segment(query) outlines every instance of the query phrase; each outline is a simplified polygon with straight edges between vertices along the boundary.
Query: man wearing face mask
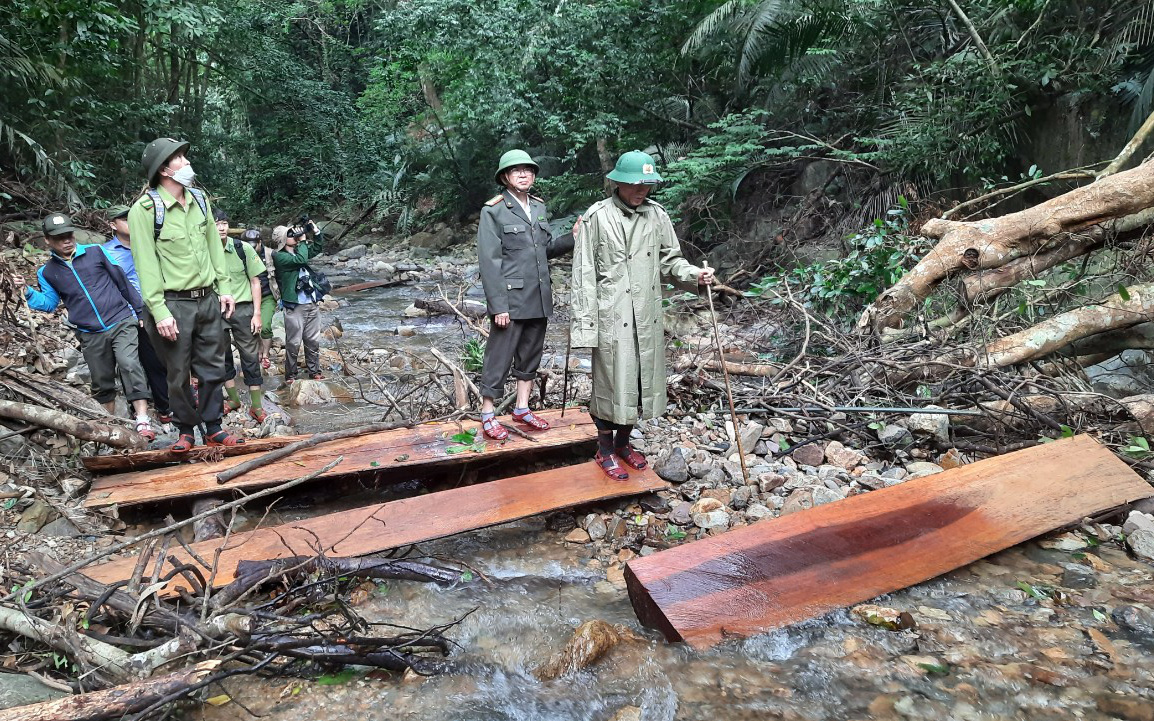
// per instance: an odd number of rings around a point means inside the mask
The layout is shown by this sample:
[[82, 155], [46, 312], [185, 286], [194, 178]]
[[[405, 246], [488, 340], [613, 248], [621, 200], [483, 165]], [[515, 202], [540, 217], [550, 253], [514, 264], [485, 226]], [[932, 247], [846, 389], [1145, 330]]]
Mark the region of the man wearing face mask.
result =
[[[141, 158], [149, 186], [128, 213], [132, 252], [146, 309], [145, 324], [154, 345], [166, 364], [171, 408], [176, 418], [179, 436], [171, 451], [185, 454], [195, 445], [195, 428], [203, 423], [207, 446], [233, 446], [244, 441], [221, 428], [224, 370], [223, 318], [230, 318], [236, 305], [230, 292], [223, 248], [214, 222], [210, 204], [201, 191], [192, 187], [195, 174], [185, 155], [191, 144], [170, 138], [160, 138], [147, 145]], [[200, 379], [198, 402], [194, 402], [190, 384], [190, 373]]]

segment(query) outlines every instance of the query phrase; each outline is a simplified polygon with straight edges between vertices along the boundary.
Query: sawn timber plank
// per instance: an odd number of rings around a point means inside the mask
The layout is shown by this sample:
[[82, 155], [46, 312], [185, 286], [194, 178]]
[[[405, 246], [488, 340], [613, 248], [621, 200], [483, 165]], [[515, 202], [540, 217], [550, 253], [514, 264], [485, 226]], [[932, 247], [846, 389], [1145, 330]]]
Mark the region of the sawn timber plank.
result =
[[1008, 454], [760, 523], [630, 561], [624, 572], [631, 601], [641, 623], [659, 629], [667, 639], [703, 648], [730, 637], [745, 637], [801, 621], [922, 582], [1047, 532], [1129, 502], [1154, 495], [1154, 489], [1103, 446], [1088, 436], [1078, 436]]
[[244, 445], [215, 447], [197, 446], [191, 451], [183, 456], [173, 453], [166, 448], [121, 454], [113, 454], [81, 457], [81, 462], [88, 471], [99, 474], [125, 472], [136, 470], [160, 467], [174, 463], [194, 461], [199, 462], [214, 458], [256, 454], [270, 451], [309, 437], [305, 435], [295, 435], [253, 439], [247, 439]]
[[483, 453], [446, 454], [445, 449], [452, 444], [442, 437], [459, 432], [457, 423], [433, 423], [328, 442], [303, 450], [279, 461], [257, 469], [223, 485], [217, 483], [215, 475], [220, 471], [245, 461], [244, 457], [229, 458], [219, 462], [188, 464], [173, 467], [105, 476], [94, 479], [85, 502], [86, 507], [99, 508], [117, 504], [122, 507], [177, 498], [226, 492], [230, 489], [249, 489], [274, 485], [319, 469], [338, 456], [344, 456], [342, 463], [318, 478], [323, 478], [415, 466], [429, 467], [462, 464], [478, 460], [570, 446], [596, 439], [596, 430], [588, 413], [570, 410], [562, 420], [558, 409], [538, 413], [553, 425], [549, 431], [534, 434], [537, 443], [512, 435], [503, 445], [490, 441]]
[[[342, 512], [233, 535], [221, 555], [214, 585], [223, 586], [233, 580], [237, 563], [243, 560], [268, 560], [297, 555], [312, 556], [318, 541], [327, 556], [341, 557], [366, 555], [511, 521], [572, 506], [643, 493], [669, 487], [651, 471], [630, 471], [629, 481], [610, 481], [593, 461], [582, 464], [488, 482]], [[85, 575], [106, 584], [129, 578], [138, 559], [130, 556], [84, 570]], [[196, 554], [211, 564], [221, 539], [191, 544]], [[168, 553], [179, 562], [197, 563], [183, 548], [170, 548]], [[184, 583], [178, 577], [166, 591], [175, 593], [175, 586]], [[144, 576], [151, 576], [153, 558]], [[173, 568], [166, 562], [165, 571]]]

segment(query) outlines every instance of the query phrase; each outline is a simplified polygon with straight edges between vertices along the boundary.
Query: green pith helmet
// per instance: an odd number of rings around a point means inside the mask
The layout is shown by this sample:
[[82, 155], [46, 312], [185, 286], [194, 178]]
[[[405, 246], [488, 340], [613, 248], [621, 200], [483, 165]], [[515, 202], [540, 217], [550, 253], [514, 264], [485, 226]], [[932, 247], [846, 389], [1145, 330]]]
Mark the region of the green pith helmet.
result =
[[501, 175], [510, 168], [521, 165], [527, 165], [532, 167], [535, 172], [539, 172], [539, 166], [526, 151], [519, 149], [515, 149], [506, 152], [501, 156], [495, 176], [495, 182], [499, 185], [504, 185]]
[[655, 184], [663, 182], [661, 177], [657, 172], [654, 158], [645, 152], [635, 150], [623, 154], [618, 160], [614, 168], [606, 177], [614, 182], [626, 184]]
[[125, 205], [115, 205], [107, 209], [106, 213], [109, 220], [114, 220], [122, 218], [126, 218], [130, 210], [129, 206]]
[[181, 151], [187, 152], [191, 143], [170, 138], [158, 138], [147, 145], [143, 152], [141, 162], [142, 166], [145, 171], [147, 181], [150, 186], [154, 184], [154, 180], [158, 172], [172, 156]]

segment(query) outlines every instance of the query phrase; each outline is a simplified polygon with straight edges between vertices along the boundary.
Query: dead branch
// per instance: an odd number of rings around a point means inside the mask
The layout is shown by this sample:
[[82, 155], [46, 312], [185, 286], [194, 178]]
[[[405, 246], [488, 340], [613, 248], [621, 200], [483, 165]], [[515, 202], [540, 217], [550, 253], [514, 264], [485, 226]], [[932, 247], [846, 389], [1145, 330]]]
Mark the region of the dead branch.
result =
[[1154, 130], [1154, 112], [1151, 113], [1118, 155], [1109, 165], [1098, 174], [1099, 179], [1112, 175], [1124, 166]]
[[81, 419], [63, 412], [41, 406], [7, 400], [0, 400], [0, 416], [51, 429], [83, 440], [94, 441], [121, 448], [144, 448], [148, 442], [137, 433], [125, 427]]
[[476, 301], [465, 301], [459, 305], [455, 305], [449, 302], [443, 297], [439, 299], [414, 299], [414, 306], [433, 315], [462, 315], [475, 320], [486, 317], [486, 309], [484, 304]]

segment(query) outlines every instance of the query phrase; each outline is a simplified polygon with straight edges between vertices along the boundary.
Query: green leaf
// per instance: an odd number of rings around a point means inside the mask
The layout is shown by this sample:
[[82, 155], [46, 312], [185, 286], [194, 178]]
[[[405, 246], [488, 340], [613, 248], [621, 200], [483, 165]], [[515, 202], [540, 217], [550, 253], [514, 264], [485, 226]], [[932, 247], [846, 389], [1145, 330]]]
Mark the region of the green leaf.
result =
[[1061, 438], [1070, 438], [1074, 436], [1075, 432], [1073, 428], [1069, 426], [1063, 425], [1060, 427], [1061, 431]]
[[374, 460], [369, 463], [370, 467], [379, 467], [380, 465], [379, 461]]
[[1128, 302], [1131, 298], [1129, 292], [1123, 284], [1119, 283], [1118, 288], [1118, 292], [1121, 298], [1124, 302]]
[[1106, 615], [1097, 609], [1093, 609], [1092, 612], [1095, 619], [1100, 622], [1105, 622], [1108, 620]]
[[470, 445], [456, 445], [447, 447], [445, 452], [448, 454], [453, 455], [461, 453], [469, 450], [473, 447]]
[[919, 663], [918, 666], [931, 675], [948, 675], [950, 671], [950, 666], [947, 664], [941, 664]]
[[346, 669], [338, 673], [329, 675], [322, 675], [316, 681], [317, 685], [328, 686], [345, 684], [354, 678], [356, 674], [352, 669]]
[[449, 439], [452, 442], [462, 444], [470, 444], [474, 443], [476, 436], [476, 429], [475, 428], [452, 435]]
[[474, 574], [470, 571], [465, 571], [461, 573], [460, 580], [463, 582], [468, 582], [474, 580]]
[[1025, 582], [1019, 581], [1017, 584], [1018, 588], [1022, 590], [1031, 596], [1037, 599], [1046, 599], [1048, 596], [1033, 585]]

